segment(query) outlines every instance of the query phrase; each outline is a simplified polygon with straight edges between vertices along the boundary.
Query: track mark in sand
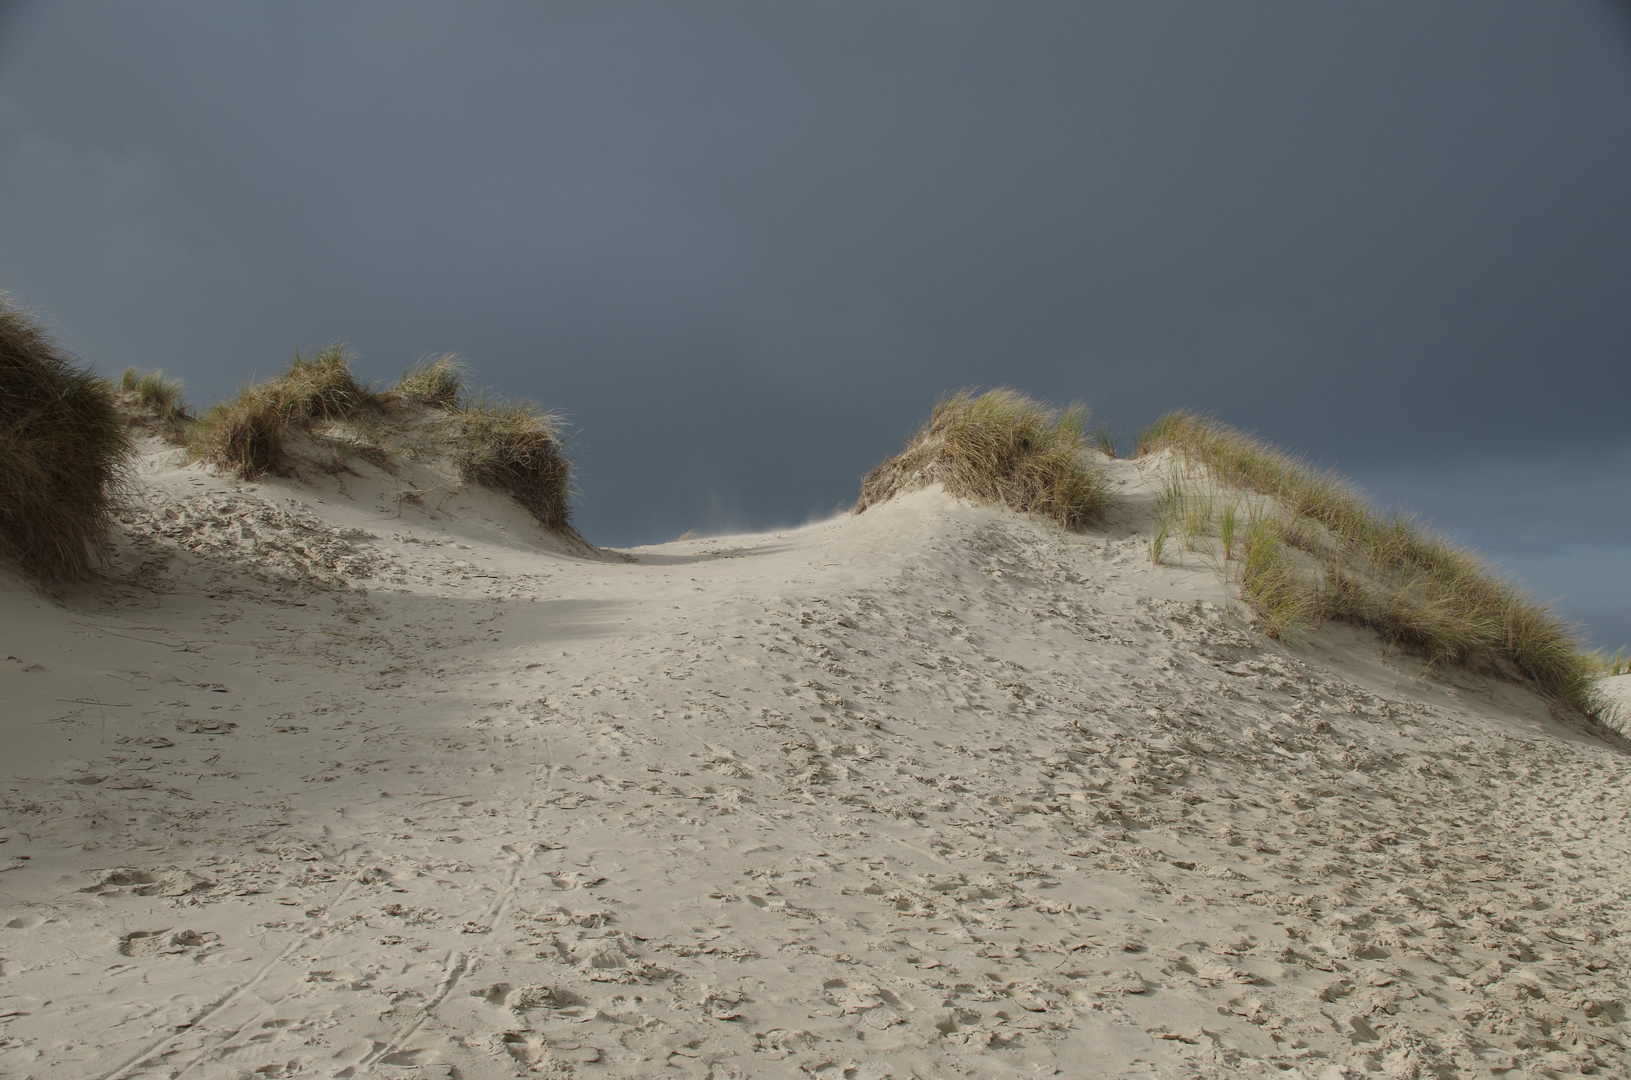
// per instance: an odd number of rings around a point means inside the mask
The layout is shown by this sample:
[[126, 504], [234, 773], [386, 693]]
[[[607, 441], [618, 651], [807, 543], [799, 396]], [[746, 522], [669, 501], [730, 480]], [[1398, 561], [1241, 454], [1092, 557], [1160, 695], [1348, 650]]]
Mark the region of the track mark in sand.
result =
[[[151, 1043], [137, 1054], [110, 1072], [103, 1074], [98, 1080], [121, 1080], [131, 1075], [131, 1070], [147, 1065], [166, 1043], [174, 1039], [180, 1039], [192, 1032], [209, 1017], [236, 1000], [239, 995], [252, 987], [276, 965], [288, 957], [302, 941], [302, 937], [296, 937], [276, 956], [269, 961], [248, 980], [236, 986], [194, 1016], [185, 1025], [176, 1025], [182, 1032], [173, 1032]], [[185, 1075], [208, 1050], [209, 1039], [205, 1039], [206, 1044], [188, 1065], [173, 1075], [178, 1078]]]
[[399, 1052], [404, 1043], [410, 1041], [430, 1018], [433, 1010], [445, 1000], [469, 966], [464, 954], [457, 950], [450, 950], [444, 964], [444, 975], [436, 991], [424, 1004], [417, 1019], [385, 1045], [362, 1060], [359, 1065], [366, 1069], [371, 1068], [386, 1057]]
[[[207, 1019], [232, 1003], [262, 980], [271, 970], [286, 959], [296, 948], [309, 939], [306, 934], [298, 934], [274, 957], [261, 966], [250, 978], [233, 986], [229, 991], [208, 1005], [170, 1033], [150, 1043], [141, 1051], [111, 1071], [101, 1075], [97, 1080], [121, 1080], [131, 1075], [131, 1070], [142, 1067], [167, 1043], [194, 1034]], [[215, 1036], [203, 1035], [203, 1044], [189, 1062], [178, 1071], [171, 1074], [173, 1080], [179, 1080], [192, 1070], [207, 1054], [212, 1043], [229, 1039], [245, 1027], [246, 1023], [223, 1035]], [[326, 906], [331, 908], [342, 902], [355, 883], [354, 879], [346, 881], [339, 892]], [[264, 1014], [265, 1010], [259, 1010], [250, 1022]]]
[[[430, 1018], [433, 1012], [447, 997], [469, 966], [468, 958], [460, 950], [450, 950], [444, 964], [444, 975], [434, 994], [425, 1001], [417, 1018], [382, 1047], [364, 1059], [359, 1065], [370, 1069], [387, 1057], [400, 1051], [417, 1033]], [[529, 844], [520, 850], [511, 849], [513, 856], [509, 873], [503, 888], [494, 899], [485, 915], [489, 923], [495, 923], [509, 909], [523, 872], [531, 860], [535, 847]]]
[[514, 856], [509, 874], [502, 890], [495, 898], [486, 914], [489, 922], [496, 922], [507, 910], [516, 892], [521, 875], [529, 864], [536, 847], [530, 843], [518, 851], [506, 844], [506, 849], [511, 851]]

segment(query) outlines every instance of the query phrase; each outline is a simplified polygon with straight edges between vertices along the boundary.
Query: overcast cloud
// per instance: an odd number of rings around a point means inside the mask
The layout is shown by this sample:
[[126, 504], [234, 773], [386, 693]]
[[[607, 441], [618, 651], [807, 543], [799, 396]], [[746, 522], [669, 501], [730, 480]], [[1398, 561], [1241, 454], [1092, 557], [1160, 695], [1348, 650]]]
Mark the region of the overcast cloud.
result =
[[1631, 25], [1608, 3], [814, 3], [802, 4], [0, 3], [0, 286], [48, 317], [68, 347], [111, 372], [132, 364], [181, 374], [198, 402], [281, 367], [295, 348], [348, 340], [369, 376], [392, 377], [419, 354], [458, 350], [493, 388], [564, 408], [579, 430], [579, 526], [595, 542], [667, 540], [680, 532], [793, 524], [832, 511], [951, 387], [1005, 382], [1054, 400], [1084, 399], [1127, 437], [1169, 407], [1199, 407], [1299, 450], [1493, 555], [1612, 646], [1631, 642]]

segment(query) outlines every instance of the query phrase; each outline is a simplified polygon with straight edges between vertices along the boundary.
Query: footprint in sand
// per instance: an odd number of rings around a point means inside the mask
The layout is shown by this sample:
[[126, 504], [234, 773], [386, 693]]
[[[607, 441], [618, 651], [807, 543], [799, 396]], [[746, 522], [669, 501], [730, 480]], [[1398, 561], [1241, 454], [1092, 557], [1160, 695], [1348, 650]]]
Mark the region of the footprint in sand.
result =
[[118, 887], [131, 886], [140, 886], [158, 883], [158, 877], [150, 871], [127, 868], [120, 868], [110, 871], [99, 884]]
[[486, 987], [469, 991], [470, 996], [481, 998], [493, 1004], [502, 1004], [513, 988], [508, 982], [498, 982]]
[[219, 943], [221, 937], [214, 933], [202, 933], [189, 929], [184, 929], [171, 934], [167, 929], [128, 932], [121, 937], [118, 952], [129, 957], [146, 957], [182, 954], [191, 949], [200, 948]]
[[418, 1056], [422, 1051], [407, 1051], [392, 1054], [374, 1065], [373, 1072], [383, 1080], [452, 1080], [457, 1075], [450, 1064], [438, 1062], [415, 1063], [411, 1059]]
[[548, 1039], [530, 1030], [513, 1030], [501, 1033], [496, 1039], [504, 1051], [519, 1064], [534, 1068], [545, 1062], [569, 1069], [574, 1065], [595, 1063], [601, 1060], [603, 1053], [600, 1048], [572, 1040]]
[[165, 937], [167, 929], [146, 931], [134, 931], [126, 933], [121, 937], [117, 952], [130, 957], [153, 957], [164, 951], [168, 943]]
[[238, 725], [234, 722], [211, 719], [197, 720], [185, 719], [177, 722], [177, 729], [182, 732], [192, 734], [226, 734], [234, 730]]
[[530, 1067], [548, 1056], [548, 1049], [543, 1039], [530, 1031], [505, 1031], [498, 1036], [499, 1043], [504, 1052], [519, 1063]]
[[136, 896], [181, 896], [186, 894], [207, 892], [215, 887], [216, 882], [189, 871], [155, 871], [139, 868], [121, 867], [109, 870], [99, 882], [78, 891], [94, 895], [105, 895], [127, 890]]
[[[582, 1004], [581, 998], [561, 988], [544, 985], [524, 985], [506, 993], [501, 999], [508, 1008], [517, 1012], [533, 1009], [566, 1009]], [[505, 984], [496, 984], [493, 990]]]
[[714, 1019], [724, 1021], [738, 1020], [744, 1017], [740, 1006], [749, 999], [741, 991], [729, 990], [727, 991], [714, 991], [707, 994], [702, 1003], [703, 1010]]

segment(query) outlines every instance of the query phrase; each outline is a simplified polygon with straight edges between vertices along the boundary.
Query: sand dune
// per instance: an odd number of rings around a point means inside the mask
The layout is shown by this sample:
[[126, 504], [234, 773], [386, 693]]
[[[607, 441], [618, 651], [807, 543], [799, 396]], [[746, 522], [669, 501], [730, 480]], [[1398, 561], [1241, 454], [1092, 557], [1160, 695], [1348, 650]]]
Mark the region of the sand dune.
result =
[[406, 479], [366, 468], [313, 483], [230, 483], [147, 442], [111, 581], [59, 601], [0, 582], [0, 690], [8, 720], [0, 850], [0, 1077], [581, 1077], [1450, 1076], [1626, 1075], [1631, 1049], [1631, 785], [1625, 748], [1513, 684], [1427, 670], [1353, 629], [1327, 627], [1291, 647], [1265, 639], [1209, 566], [1152, 566], [1146, 552], [1158, 463], [1110, 462], [1116, 516], [1082, 535], [952, 500], [935, 487], [807, 528], [605, 553], [541, 532], [519, 508], [423, 465]]

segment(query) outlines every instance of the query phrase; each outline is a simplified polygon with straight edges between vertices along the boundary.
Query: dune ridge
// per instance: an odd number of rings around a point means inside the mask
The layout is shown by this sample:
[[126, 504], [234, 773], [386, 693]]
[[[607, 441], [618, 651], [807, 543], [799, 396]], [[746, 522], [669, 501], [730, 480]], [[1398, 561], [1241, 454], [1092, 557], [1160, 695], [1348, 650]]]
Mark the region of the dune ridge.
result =
[[1622, 746], [1521, 683], [1380, 649], [1369, 631], [1333, 623], [1278, 642], [1199, 550], [1151, 561], [1169, 472], [1162, 458], [1098, 461], [1110, 500], [1085, 532], [953, 498], [934, 483], [808, 528], [602, 553], [428, 455], [245, 482], [211, 472], [159, 438], [143, 436], [107, 576], [53, 599], [13, 578], [0, 583], [0, 686], [11, 716], [3, 796], [0, 1073], [25, 1077], [508, 1077], [517, 1075], [926, 1077], [1028, 1074], [1239, 1077], [1624, 1075], [1631, 798]]

